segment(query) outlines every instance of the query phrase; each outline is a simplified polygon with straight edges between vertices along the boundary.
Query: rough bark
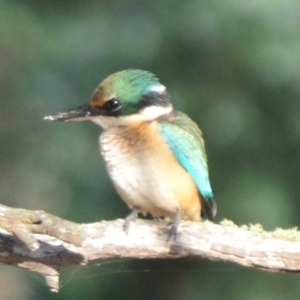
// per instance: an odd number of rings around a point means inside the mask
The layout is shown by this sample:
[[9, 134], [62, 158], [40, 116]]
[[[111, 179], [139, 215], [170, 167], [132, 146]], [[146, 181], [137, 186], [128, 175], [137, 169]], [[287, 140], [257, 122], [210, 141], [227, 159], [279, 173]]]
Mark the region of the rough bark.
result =
[[77, 224], [40, 211], [32, 211], [0, 205], [0, 262], [28, 269], [44, 276], [48, 285], [52, 291], [59, 291], [59, 273], [62, 268], [72, 265], [88, 264], [97, 260], [111, 258], [131, 258], [142, 259], [157, 258], [204, 257], [213, 260], [231, 261], [246, 266], [251, 266], [271, 271], [300, 272], [300, 232], [296, 229], [287, 230], [279, 229], [273, 232], [267, 232], [259, 225], [237, 227], [232, 221], [224, 221], [220, 224], [215, 224], [208, 221], [202, 222], [193, 222], [181, 221], [177, 240], [166, 241], [170, 227], [163, 221], [138, 220], [132, 223], [128, 235], [123, 230], [123, 220], [107, 221], [89, 224]]

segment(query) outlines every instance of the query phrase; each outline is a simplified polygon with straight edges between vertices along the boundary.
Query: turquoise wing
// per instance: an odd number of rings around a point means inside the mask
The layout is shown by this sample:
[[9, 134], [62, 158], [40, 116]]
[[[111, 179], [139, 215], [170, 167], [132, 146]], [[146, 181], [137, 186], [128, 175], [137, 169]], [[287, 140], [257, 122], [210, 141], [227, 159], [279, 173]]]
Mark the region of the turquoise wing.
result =
[[198, 190], [204, 200], [203, 209], [208, 219], [212, 220], [216, 214], [216, 204], [214, 200], [213, 194], [209, 179], [207, 160], [202, 133], [198, 126], [188, 116], [176, 110], [174, 118], [167, 121], [160, 121], [160, 133], [166, 140], [168, 145], [174, 154], [178, 161], [187, 171], [192, 177], [196, 184]]

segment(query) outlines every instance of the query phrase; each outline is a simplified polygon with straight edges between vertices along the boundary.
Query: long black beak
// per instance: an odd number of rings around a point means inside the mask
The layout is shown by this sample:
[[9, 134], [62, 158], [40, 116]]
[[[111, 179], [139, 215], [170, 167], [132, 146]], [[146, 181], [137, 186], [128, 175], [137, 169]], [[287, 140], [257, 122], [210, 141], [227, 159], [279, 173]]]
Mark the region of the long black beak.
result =
[[56, 120], [65, 121], [69, 120], [76, 121], [80, 121], [87, 120], [92, 117], [96, 116], [101, 115], [101, 113], [99, 109], [94, 108], [89, 105], [85, 105], [72, 109], [60, 112], [59, 113], [47, 116], [44, 117], [45, 120], [52, 120], [50, 121]]

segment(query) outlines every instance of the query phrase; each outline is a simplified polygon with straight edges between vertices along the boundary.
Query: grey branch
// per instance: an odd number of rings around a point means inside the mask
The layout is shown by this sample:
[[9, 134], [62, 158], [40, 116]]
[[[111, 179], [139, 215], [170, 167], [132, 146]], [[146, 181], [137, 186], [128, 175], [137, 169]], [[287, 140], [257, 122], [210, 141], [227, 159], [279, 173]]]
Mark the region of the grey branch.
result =
[[184, 221], [180, 222], [178, 240], [167, 242], [167, 238], [170, 227], [163, 221], [138, 220], [132, 223], [128, 235], [123, 230], [123, 224], [124, 220], [106, 221], [88, 224], [77, 224], [40, 211], [32, 211], [0, 205], [0, 262], [28, 269], [44, 276], [48, 285], [52, 291], [59, 291], [59, 273], [62, 268], [73, 265], [84, 265], [101, 259], [126, 258], [146, 259], [153, 258], [203, 257], [213, 260], [231, 261], [244, 266], [251, 266], [271, 271], [300, 272], [300, 233], [296, 228], [287, 230], [279, 229], [273, 232], [265, 232], [261, 225], [245, 226], [239, 227], [230, 221], [224, 221], [220, 224], [215, 224], [208, 221], [202, 222], [192, 222]]

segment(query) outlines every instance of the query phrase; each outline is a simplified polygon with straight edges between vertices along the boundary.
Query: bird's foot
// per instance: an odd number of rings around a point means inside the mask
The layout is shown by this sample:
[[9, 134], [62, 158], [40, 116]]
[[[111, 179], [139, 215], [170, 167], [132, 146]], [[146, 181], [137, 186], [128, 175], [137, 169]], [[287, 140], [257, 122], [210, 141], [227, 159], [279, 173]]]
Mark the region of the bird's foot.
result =
[[181, 220], [182, 211], [181, 213], [180, 209], [176, 214], [173, 219], [171, 228], [168, 234], [168, 238], [167, 240], [168, 242], [173, 238], [175, 242], [177, 241], [178, 233], [178, 227]]
[[127, 235], [129, 231], [129, 229], [130, 223], [135, 220], [137, 219], [139, 211], [140, 208], [138, 207], [134, 207], [130, 214], [126, 217], [124, 222], [123, 225], [123, 229], [126, 233]]

